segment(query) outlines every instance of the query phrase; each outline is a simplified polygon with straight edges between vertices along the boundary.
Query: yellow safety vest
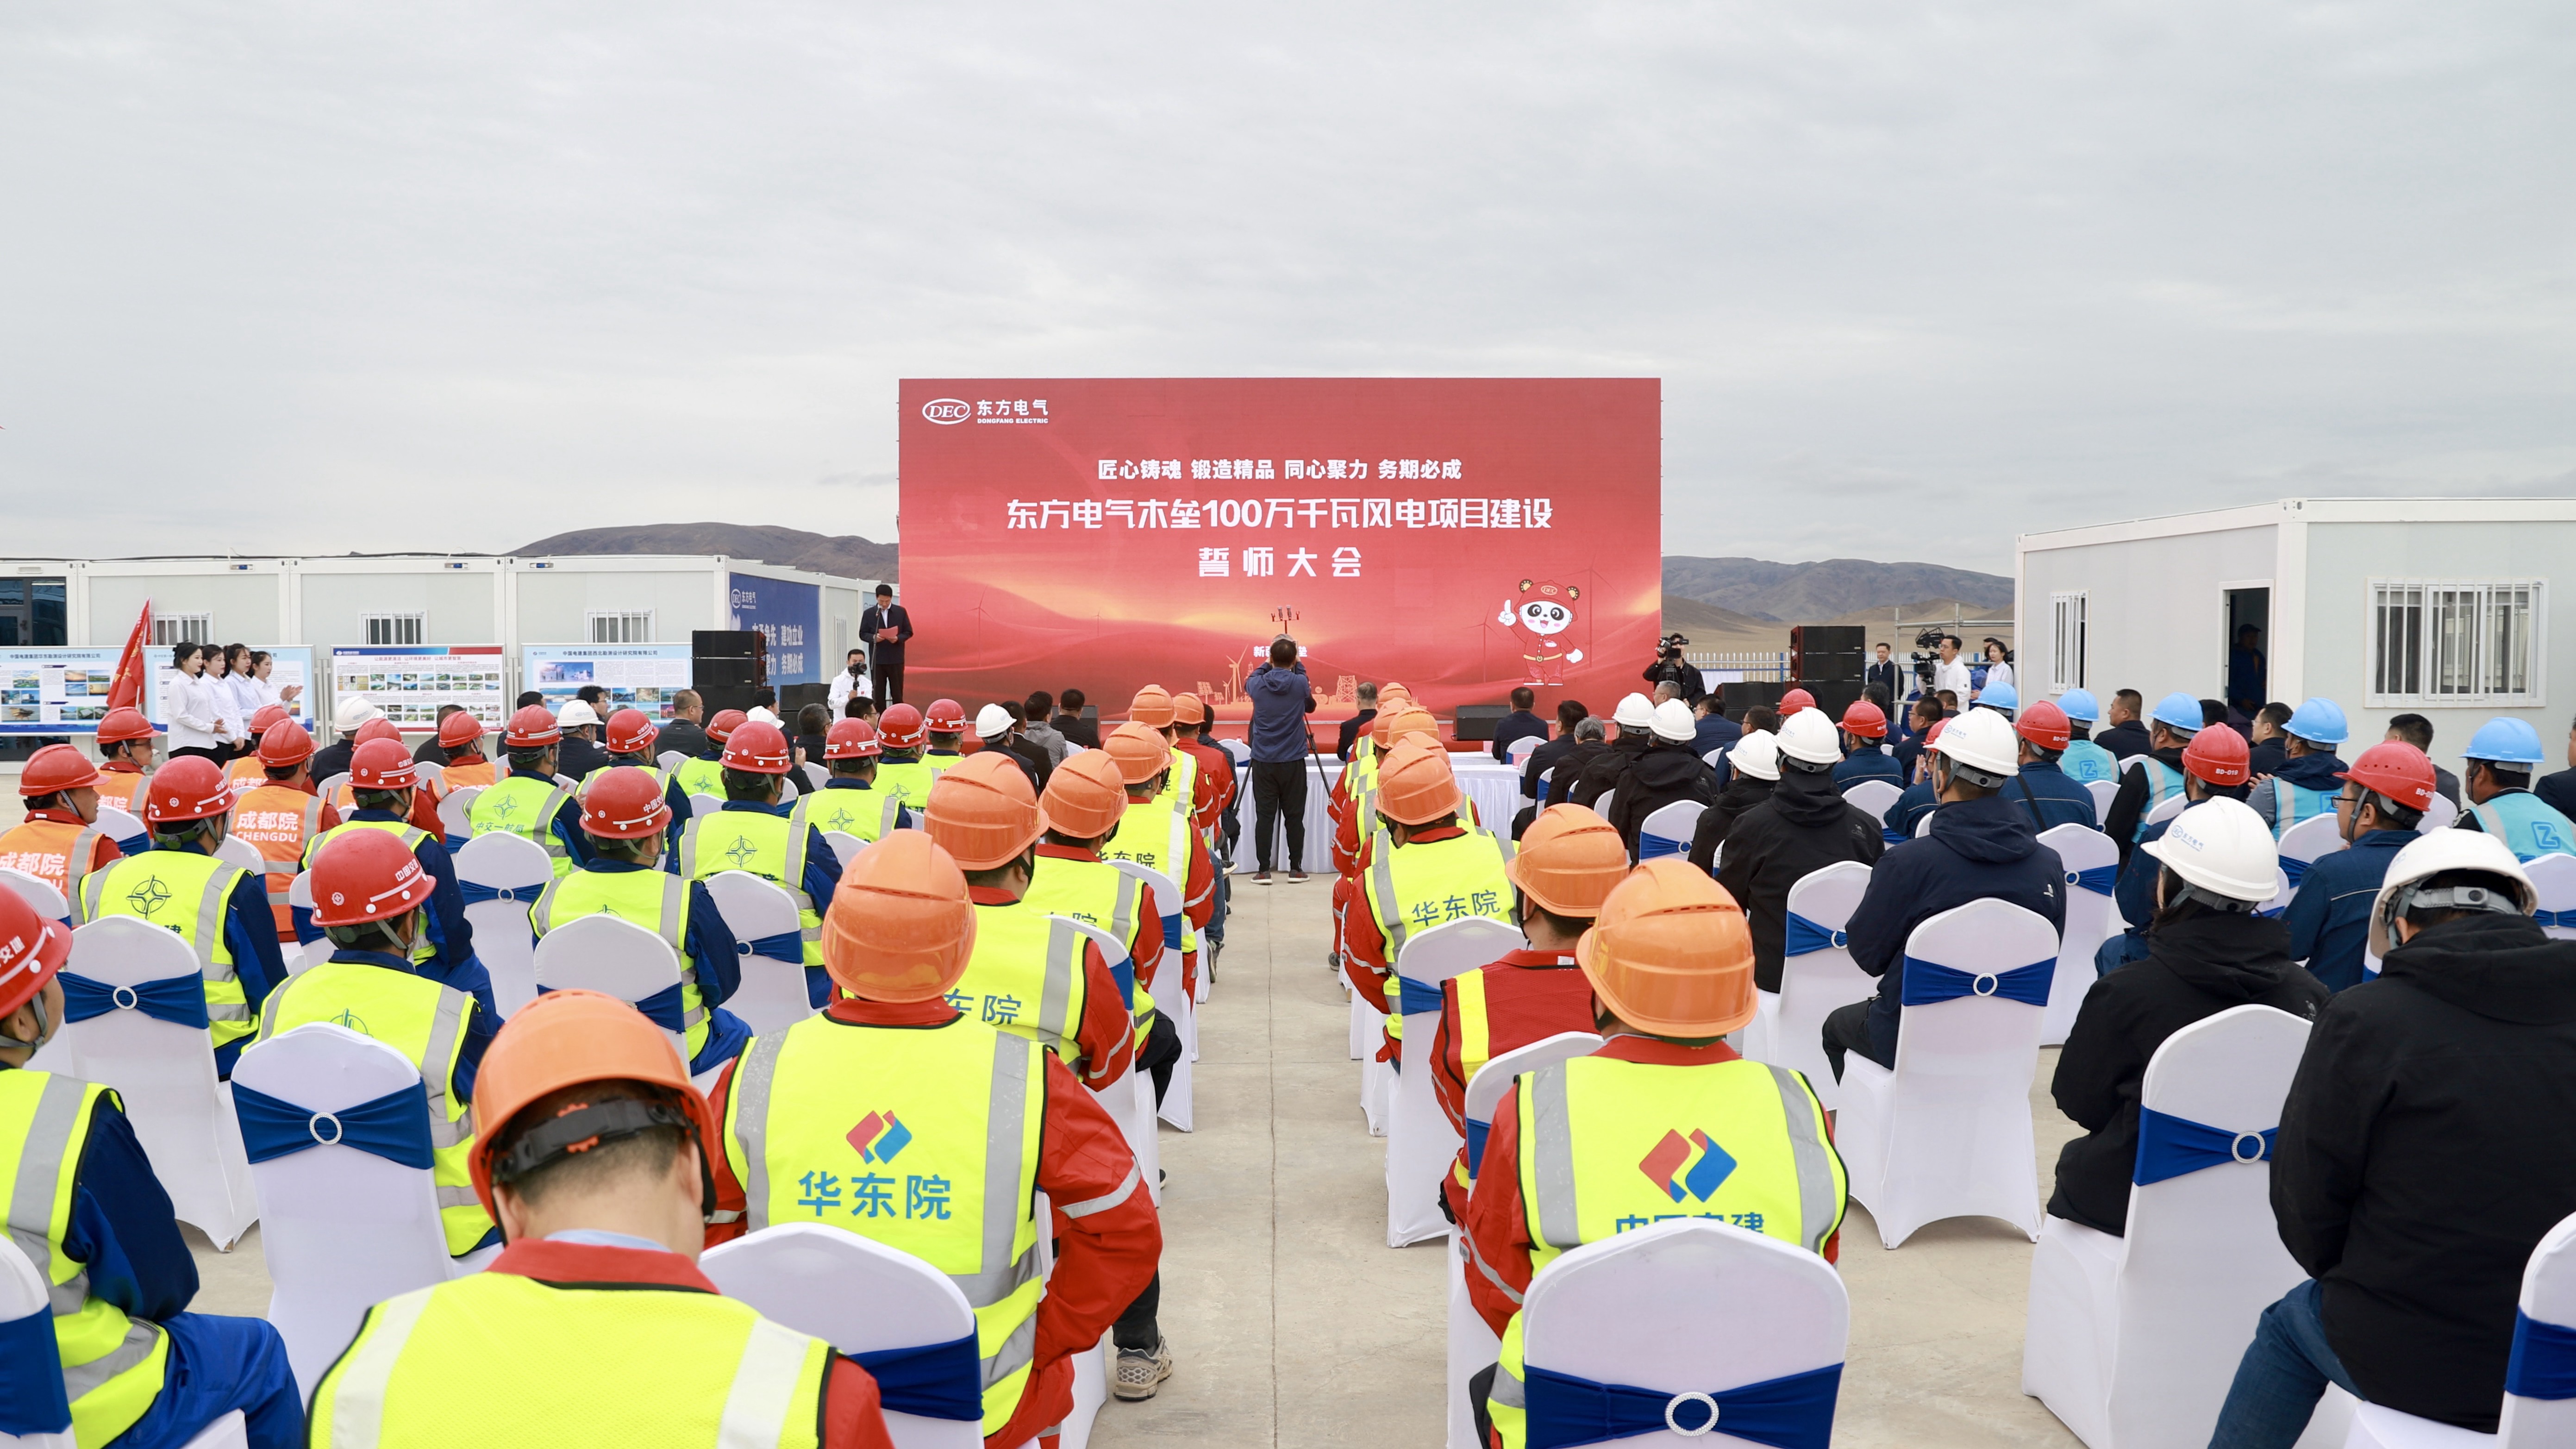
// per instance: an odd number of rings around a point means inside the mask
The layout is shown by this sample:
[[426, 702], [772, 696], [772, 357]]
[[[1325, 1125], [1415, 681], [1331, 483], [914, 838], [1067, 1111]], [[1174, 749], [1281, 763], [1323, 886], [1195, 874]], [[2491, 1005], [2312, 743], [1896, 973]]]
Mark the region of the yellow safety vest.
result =
[[[1070, 917], [1111, 933], [1125, 953], [1135, 938], [1144, 884], [1107, 862], [1042, 857], [1022, 904], [1052, 915]], [[1137, 979], [1132, 957], [1122, 955], [1111, 960], [1112, 974], [1119, 981], [1132, 1024], [1135, 1046], [1141, 1050], [1150, 1031], [1155, 1008], [1149, 992]]]
[[96, 1449], [128, 1431], [151, 1407], [164, 1384], [169, 1341], [158, 1325], [130, 1317], [108, 1300], [90, 1297], [86, 1265], [66, 1255], [63, 1244], [70, 1225], [77, 1174], [99, 1099], [122, 1105], [110, 1088], [53, 1072], [0, 1070], [0, 1203], [6, 1203], [10, 1239], [28, 1257], [45, 1283], [76, 1443], [83, 1449]]
[[845, 833], [872, 844], [894, 828], [905, 803], [900, 794], [877, 789], [870, 783], [855, 788], [828, 787], [799, 797], [798, 805], [808, 807], [807, 820], [816, 830]]
[[807, 799], [801, 795], [784, 818], [759, 810], [723, 810], [712, 815], [692, 818], [684, 829], [679, 848], [680, 876], [701, 880], [725, 870], [741, 870], [776, 883], [795, 901], [799, 914], [804, 964], [824, 965], [820, 947], [821, 913], [802, 885], [808, 854]]
[[[1534, 1275], [1566, 1250], [1677, 1216], [1726, 1221], [1821, 1253], [1842, 1219], [1847, 1200], [1847, 1174], [1827, 1135], [1823, 1108], [1799, 1072], [1744, 1059], [1683, 1066], [1633, 1063], [1596, 1055], [1571, 1059], [1519, 1077], [1516, 1087], [1521, 1134], [1518, 1167]], [[1517, 1313], [1506, 1327], [1489, 1411], [1506, 1446], [1525, 1444], [1522, 1323]]]
[[77, 915], [81, 907], [84, 882], [96, 853], [94, 843], [103, 834], [94, 827], [47, 820], [30, 819], [0, 836], [0, 868], [16, 869], [45, 881], [65, 897], [66, 907]]
[[[1458, 1045], [1461, 1061], [1460, 1082], [1472, 1083], [1477, 1072], [1492, 1059], [1492, 1053], [1486, 970], [1480, 969], [1463, 972], [1452, 978], [1458, 1014], [1451, 1018], [1451, 1037]], [[1471, 1189], [1475, 1178], [1463, 1145], [1452, 1167], [1452, 1176], [1461, 1189]], [[1559, 957], [1566, 964], [1558, 967], [1519, 967], [1498, 969], [1575, 970], [1570, 952]]]
[[1510, 923], [1513, 897], [1500, 851], [1492, 837], [1474, 829], [1448, 840], [1410, 843], [1398, 849], [1388, 833], [1380, 829], [1370, 844], [1371, 861], [1362, 882], [1367, 904], [1382, 933], [1390, 969], [1386, 982], [1391, 1006], [1386, 1029], [1391, 1039], [1402, 1040], [1401, 983], [1393, 968], [1406, 941], [1422, 931], [1456, 920], [1479, 916]]
[[[754, 1232], [775, 1222], [822, 1221], [913, 1254], [952, 1278], [975, 1312], [983, 1382], [983, 1432], [996, 1433], [1016, 1411], [1032, 1367], [1040, 1282], [1033, 1206], [1044, 1110], [1044, 1048], [1026, 1038], [960, 1019], [934, 1029], [870, 1029], [815, 1017], [753, 1041], [735, 1071], [724, 1121], [726, 1159], [746, 1193], [746, 1229]], [[1075, 1213], [1101, 1205], [1057, 1204]]]
[[1084, 1054], [1076, 1039], [1087, 1001], [1086, 935], [1025, 899], [1005, 904], [975, 906], [976, 935], [967, 970], [946, 997], [949, 1005], [983, 1025], [1022, 1036], [1046, 1046], [1079, 1071]]
[[549, 885], [530, 911], [532, 929], [539, 940], [551, 929], [585, 916], [604, 913], [651, 930], [669, 944], [679, 960], [685, 1043], [691, 1062], [705, 1045], [710, 1024], [705, 996], [686, 943], [691, 894], [689, 880], [657, 869], [612, 872], [581, 869]]
[[511, 1273], [485, 1272], [401, 1295], [369, 1309], [354, 1341], [316, 1387], [310, 1413], [310, 1443], [345, 1448], [578, 1443], [812, 1449], [819, 1444], [820, 1406], [831, 1355], [826, 1342], [774, 1324], [740, 1301], [701, 1292], [549, 1284]]
[[535, 776], [511, 776], [481, 790], [468, 811], [469, 835], [476, 836], [497, 832], [510, 833], [531, 841], [548, 852], [554, 876], [559, 880], [574, 870], [575, 862], [566, 843], [552, 828], [563, 802], [573, 794], [571, 788]]
[[[1174, 793], [1168, 789], [1146, 801], [1131, 800], [1112, 836], [1098, 848], [1104, 860], [1119, 859], [1134, 861], [1166, 875], [1186, 894], [1191, 859], [1191, 822], [1186, 808], [1176, 808]], [[1197, 929], [1184, 914], [1180, 949], [1186, 953], [1199, 950]]]
[[897, 760], [880, 758], [873, 787], [899, 797], [918, 816], [925, 807], [931, 785], [946, 768], [945, 764], [934, 764], [926, 759]]
[[683, 793], [690, 796], [709, 795], [721, 800], [725, 797], [720, 760], [699, 758], [685, 761], [676, 768], [675, 777], [680, 783]]
[[215, 857], [186, 851], [158, 850], [119, 860], [87, 877], [81, 911], [82, 923], [126, 916], [168, 929], [191, 947], [204, 980], [211, 1044], [218, 1049], [251, 1035], [256, 1026], [224, 930], [226, 907], [234, 886], [247, 871]]
[[477, 1130], [469, 1102], [454, 1100], [449, 1089], [475, 1005], [472, 996], [421, 977], [367, 962], [335, 960], [321, 962], [294, 976], [266, 1000], [259, 1029], [261, 1041], [310, 1022], [331, 1022], [388, 1044], [411, 1060], [420, 1074], [428, 1102], [433, 1179], [447, 1245], [452, 1257], [471, 1252], [495, 1226], [473, 1188], [468, 1162]]

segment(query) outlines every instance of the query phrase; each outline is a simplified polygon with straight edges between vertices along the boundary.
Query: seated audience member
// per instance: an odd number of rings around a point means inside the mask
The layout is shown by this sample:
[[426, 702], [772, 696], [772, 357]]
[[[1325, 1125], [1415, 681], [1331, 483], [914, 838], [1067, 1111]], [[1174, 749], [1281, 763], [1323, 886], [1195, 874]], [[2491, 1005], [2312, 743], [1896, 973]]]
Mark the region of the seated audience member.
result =
[[2561, 814], [2576, 818], [2576, 726], [2571, 726], [2564, 758], [2569, 767], [2536, 779], [2532, 786], [2534, 794]]
[[2060, 766], [2061, 757], [2072, 742], [2069, 721], [2057, 704], [2041, 700], [2020, 711], [2016, 718], [2020, 770], [2007, 794], [2029, 815], [2037, 831], [2071, 823], [2098, 829], [2094, 798], [2085, 786], [2068, 777]]
[[1506, 761], [1514, 744], [1523, 739], [1548, 739], [1547, 725], [1534, 713], [1535, 691], [1526, 686], [1513, 688], [1509, 696], [1511, 711], [1497, 723], [1489, 748], [1490, 755], [1497, 761]]
[[[2435, 732], [2432, 723], [2425, 715], [2414, 713], [2403, 713], [2391, 717], [2384, 737], [2385, 741], [2406, 743], [2429, 758]], [[2457, 809], [2463, 803], [2461, 783], [2458, 776], [2436, 763], [2433, 767], [2437, 793]]]
[[2278, 853], [2268, 831], [2242, 802], [2218, 797], [2190, 807], [2176, 823], [2183, 828], [2141, 845], [2140, 856], [2157, 863], [2156, 912], [2147, 940], [2147, 958], [2098, 979], [2088, 990], [2057, 1067], [2051, 1092], [2060, 1109], [2087, 1132], [2061, 1149], [2049, 1213], [2114, 1236], [2123, 1235], [2129, 1190], [2138, 1155], [2140, 1097], [2147, 1066], [2164, 1041], [2185, 1026], [2239, 1005], [2260, 1004], [2312, 1020], [2329, 993], [2291, 960], [2284, 926], [2254, 913], [2274, 889]]
[[2536, 731], [2527, 721], [2509, 715], [2491, 719], [2476, 731], [2463, 752], [2466, 774], [2463, 784], [2467, 804], [2456, 823], [2459, 828], [2493, 834], [2520, 860], [2529, 861], [2544, 855], [2576, 855], [2576, 822], [2543, 801], [2531, 787], [2535, 770], [2542, 762], [2543, 750]]
[[1909, 728], [1905, 738], [1895, 744], [1893, 754], [1900, 768], [1899, 783], [1903, 785], [1919, 781], [1922, 777], [1921, 757], [1928, 744], [1928, 734], [1945, 716], [1937, 698], [1925, 697], [1914, 701], [1909, 714]]
[[[1788, 708], [1788, 701], [1784, 699], [1782, 708], [1758, 705], [1747, 707], [1739, 729], [1739, 741], [1756, 733], [1776, 733], [1782, 720], [1795, 711]], [[1727, 755], [1722, 754], [1712, 767], [1716, 786], [1721, 795], [1730, 783], [1732, 765]], [[1803, 691], [1796, 691], [1798, 699], [1806, 698]]]
[[[1538, 813], [1552, 804], [1564, 803], [1568, 782], [1578, 777], [1607, 747], [1605, 722], [1587, 712], [1566, 723], [1560, 736], [1540, 746], [1524, 767], [1522, 792], [1529, 803], [1521, 809], [1514, 821], [1514, 838], [1518, 840]], [[1567, 708], [1582, 710], [1582, 706], [1570, 703], [1560, 707], [1560, 720]], [[1537, 776], [1554, 770], [1544, 785]]]
[[2181, 761], [2183, 751], [2203, 730], [2199, 702], [2177, 691], [2164, 696], [2156, 706], [2148, 750], [2138, 755], [2123, 755], [2119, 786], [2102, 826], [2118, 848], [2123, 865], [2132, 857], [2136, 843], [2142, 838], [2147, 815], [2166, 800], [2184, 792], [2187, 784]]
[[1057, 712], [1051, 722], [1052, 726], [1069, 741], [1093, 750], [1102, 746], [1097, 721], [1083, 718], [1083, 711], [1087, 704], [1087, 696], [1079, 688], [1066, 688], [1058, 697]]
[[1722, 698], [1717, 692], [1711, 692], [1700, 699], [1693, 707], [1697, 717], [1694, 749], [1704, 760], [1709, 751], [1730, 747], [1741, 737], [1741, 726], [1727, 718], [1722, 709]]
[[1840, 737], [1842, 757], [1831, 772], [1837, 789], [1847, 789], [1866, 780], [1881, 779], [1902, 789], [1905, 783], [1902, 765], [1882, 747], [1887, 730], [1885, 711], [1875, 702], [1866, 699], [1857, 701], [1847, 708], [1841, 720]]
[[2417, 828], [2434, 792], [2434, 766], [2413, 745], [2391, 741], [2364, 751], [2340, 778], [2344, 785], [2335, 806], [2346, 849], [2325, 854], [2309, 864], [2282, 921], [2290, 934], [2289, 953], [2331, 991], [2340, 992], [2361, 983], [2370, 911], [2389, 867], [2398, 854], [2417, 839]]
[[1069, 741], [1051, 722], [1054, 716], [1054, 697], [1042, 689], [1029, 694], [1020, 706], [1021, 729], [1020, 737], [1046, 751], [1051, 767], [1061, 764], [1069, 752]]
[[2117, 690], [2106, 710], [2109, 723], [2093, 735], [2093, 740], [2111, 753], [2116, 760], [2149, 753], [2152, 747], [2150, 732], [2143, 723], [2144, 705], [2142, 693], [2134, 689]]
[[1700, 815], [1688, 857], [1691, 863], [1714, 875], [1717, 852], [1737, 819], [1770, 796], [1779, 784], [1781, 755], [1776, 735], [1769, 729], [1751, 729], [1756, 711], [1748, 711], [1746, 734], [1722, 757], [1731, 767], [1729, 778], [1710, 807]]
[[[2160, 867], [2153, 856], [2135, 850], [2121, 866], [2115, 884], [2115, 904], [2122, 920], [2138, 923], [2109, 937], [2096, 952], [2096, 973], [2106, 974], [2147, 954], [2147, 930], [2158, 908], [2155, 893]], [[2244, 740], [2232, 730], [2202, 731], [2179, 756], [2186, 802], [2194, 804], [2217, 797], [2243, 801], [2250, 785]], [[2161, 838], [2170, 821], [2143, 827], [2140, 843]]]
[[1712, 771], [1693, 750], [1695, 723], [1687, 706], [1676, 698], [1657, 705], [1649, 745], [1633, 761], [1611, 804], [1610, 823], [1618, 830], [1632, 857], [1638, 852], [1643, 822], [1653, 811], [1678, 802], [1713, 803], [1716, 793]]
[[2284, 729], [2293, 711], [2287, 703], [2275, 701], [2264, 705], [2253, 718], [2251, 729], [2251, 748], [2250, 767], [2256, 775], [2276, 775], [2287, 758]]
[[1764, 992], [1779, 993], [1784, 962], [1788, 894], [1797, 881], [1817, 870], [1846, 860], [1873, 865], [1885, 851], [1879, 819], [1844, 800], [1835, 779], [1841, 742], [1821, 711], [1805, 711], [1788, 721], [1781, 732], [1777, 782], [1765, 798], [1738, 814], [1724, 837], [1727, 848], [1715, 876], [1742, 908], [1750, 927], [1756, 987]]
[[2576, 1207], [2576, 1154], [2562, 1150], [2576, 1103], [2576, 941], [2551, 940], [2529, 916], [2536, 895], [2521, 867], [2492, 836], [2440, 829], [2409, 845], [2391, 864], [2370, 918], [2370, 945], [2383, 959], [2381, 976], [2338, 995], [2321, 1010], [2285, 1104], [2271, 1168], [2271, 1197], [2282, 1243], [2311, 1277], [2263, 1312], [2238, 1368], [2211, 1444], [2289, 1449], [2330, 1381], [2371, 1403], [2483, 1434], [2497, 1429], [2523, 1274], [2537, 1242]]
[[[1636, 759], [1652, 744], [1655, 706], [1647, 696], [1633, 692], [1623, 698], [1611, 717], [1617, 733], [1605, 750], [1572, 779], [1561, 769], [1553, 782], [1565, 791], [1564, 799], [1591, 809], [1600, 795], [1618, 789]], [[1551, 803], [1558, 798], [1552, 789]]]
[[2258, 779], [2247, 801], [2278, 836], [2303, 820], [2332, 812], [2346, 766], [2334, 752], [2349, 736], [2349, 726], [2341, 709], [2333, 701], [2314, 696], [2302, 704], [2285, 726], [2286, 759], [2268, 779]]

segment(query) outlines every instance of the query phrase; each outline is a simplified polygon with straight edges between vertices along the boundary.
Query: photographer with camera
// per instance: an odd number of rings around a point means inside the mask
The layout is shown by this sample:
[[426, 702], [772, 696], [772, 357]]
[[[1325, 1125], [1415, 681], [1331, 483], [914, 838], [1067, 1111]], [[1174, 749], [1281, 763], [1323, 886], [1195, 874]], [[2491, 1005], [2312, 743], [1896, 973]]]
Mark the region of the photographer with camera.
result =
[[1316, 700], [1293, 639], [1282, 633], [1271, 643], [1268, 661], [1251, 673], [1244, 686], [1253, 708], [1249, 732], [1256, 820], [1257, 883], [1267, 884], [1272, 876], [1274, 827], [1284, 811], [1288, 878], [1291, 883], [1304, 882], [1303, 860], [1307, 780], [1304, 773], [1309, 746], [1304, 717], [1316, 709]]
[[1659, 640], [1659, 655], [1641, 674], [1648, 686], [1671, 681], [1680, 691], [1680, 698], [1694, 707], [1708, 692], [1699, 669], [1685, 660], [1682, 652], [1689, 640], [1677, 631]]

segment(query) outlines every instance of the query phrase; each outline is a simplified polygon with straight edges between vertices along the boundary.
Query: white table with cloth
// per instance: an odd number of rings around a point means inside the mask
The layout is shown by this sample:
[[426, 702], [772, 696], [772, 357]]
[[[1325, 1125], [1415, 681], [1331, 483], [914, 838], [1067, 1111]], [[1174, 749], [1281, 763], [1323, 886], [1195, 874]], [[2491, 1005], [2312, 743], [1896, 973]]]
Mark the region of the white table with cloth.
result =
[[[1520, 772], [1481, 753], [1451, 752], [1449, 760], [1458, 783], [1473, 802], [1483, 823], [1508, 839], [1510, 823], [1524, 803], [1520, 796]], [[1330, 791], [1343, 766], [1327, 755], [1307, 760], [1306, 779], [1304, 868], [1317, 874], [1330, 874]], [[1259, 868], [1255, 839], [1256, 814], [1248, 771], [1241, 776], [1242, 784], [1234, 808], [1239, 812], [1241, 837], [1233, 867], [1236, 873], [1248, 873]], [[1273, 869], [1287, 869], [1283, 823], [1274, 823]]]

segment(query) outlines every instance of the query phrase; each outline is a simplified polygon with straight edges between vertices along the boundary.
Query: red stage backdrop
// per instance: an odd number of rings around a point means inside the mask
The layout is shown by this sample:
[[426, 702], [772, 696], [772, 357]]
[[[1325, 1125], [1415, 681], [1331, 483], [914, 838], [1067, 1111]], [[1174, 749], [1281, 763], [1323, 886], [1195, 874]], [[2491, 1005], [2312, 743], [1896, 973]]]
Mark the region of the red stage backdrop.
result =
[[1346, 717], [1358, 681], [1398, 679], [1445, 717], [1459, 704], [1499, 704], [1514, 684], [1539, 685], [1542, 714], [1569, 694], [1605, 714], [1651, 660], [1660, 627], [1660, 383], [1658, 379], [913, 379], [901, 383], [901, 593], [917, 628], [907, 664], [906, 696], [979, 702], [1078, 685], [1113, 719], [1144, 683], [1199, 691], [1227, 719], [1247, 716], [1241, 683], [1282, 627], [1305, 646], [1322, 718]]

